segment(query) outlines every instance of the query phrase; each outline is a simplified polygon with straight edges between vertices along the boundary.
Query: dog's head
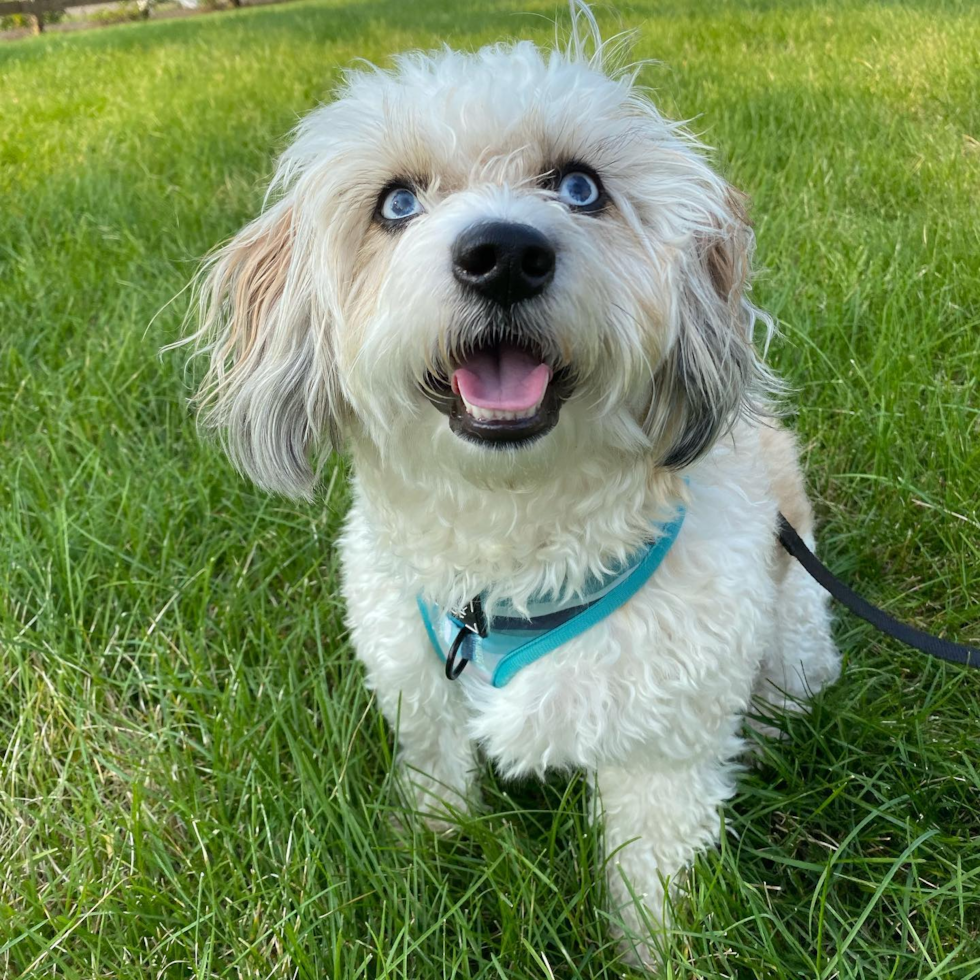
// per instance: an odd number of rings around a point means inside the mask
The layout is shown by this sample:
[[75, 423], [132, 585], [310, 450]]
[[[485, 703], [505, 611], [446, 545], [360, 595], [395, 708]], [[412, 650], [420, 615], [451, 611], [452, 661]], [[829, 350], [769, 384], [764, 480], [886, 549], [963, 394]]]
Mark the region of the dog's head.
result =
[[210, 260], [203, 283], [200, 314], [211, 365], [200, 394], [205, 422], [223, 431], [232, 458], [263, 487], [306, 495], [315, 483], [315, 461], [329, 443], [350, 437], [381, 458], [486, 480], [538, 472], [597, 451], [646, 454], [666, 467], [682, 468], [708, 449], [737, 417], [758, 405], [769, 378], [752, 349], [753, 326], [760, 314], [745, 298], [752, 240], [737, 193], [706, 164], [694, 140], [661, 116], [627, 76], [606, 74], [599, 55], [586, 56], [577, 37], [565, 52], [544, 53], [526, 41], [465, 54], [449, 51], [401, 56], [393, 69], [350, 72], [337, 100], [308, 114], [280, 160], [266, 210]]

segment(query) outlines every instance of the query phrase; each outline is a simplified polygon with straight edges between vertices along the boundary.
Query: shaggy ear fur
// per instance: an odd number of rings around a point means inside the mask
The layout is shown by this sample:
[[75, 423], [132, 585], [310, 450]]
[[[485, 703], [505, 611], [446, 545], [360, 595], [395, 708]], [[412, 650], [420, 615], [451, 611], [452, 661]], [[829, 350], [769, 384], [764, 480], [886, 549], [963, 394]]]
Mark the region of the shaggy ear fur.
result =
[[762, 320], [771, 331], [772, 319], [751, 304], [746, 296], [754, 238], [747, 223], [741, 195], [729, 186], [717, 211], [709, 216], [707, 226], [693, 233], [693, 246], [675, 272], [681, 278], [670, 292], [677, 298], [674, 313], [677, 340], [655, 373], [652, 400], [644, 425], [665, 466], [682, 469], [704, 454], [740, 417], [766, 415], [765, 394], [779, 387], [754, 351], [753, 336], [755, 321]]
[[200, 329], [194, 336], [211, 362], [196, 399], [202, 426], [217, 430], [234, 465], [263, 488], [296, 497], [310, 497], [317, 478], [312, 462], [335, 429], [332, 392], [335, 386], [329, 316], [317, 299], [290, 198], [285, 198], [268, 209], [211, 258], [203, 270], [198, 307]]

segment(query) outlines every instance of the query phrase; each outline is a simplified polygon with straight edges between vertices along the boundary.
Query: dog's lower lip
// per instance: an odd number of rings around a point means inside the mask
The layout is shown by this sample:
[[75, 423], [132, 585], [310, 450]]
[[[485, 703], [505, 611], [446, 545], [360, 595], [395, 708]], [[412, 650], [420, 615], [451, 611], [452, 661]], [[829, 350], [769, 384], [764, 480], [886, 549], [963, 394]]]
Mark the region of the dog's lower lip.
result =
[[479, 419], [468, 411], [460, 395], [454, 395], [448, 412], [450, 428], [458, 436], [468, 441], [495, 447], [519, 447], [535, 440], [549, 432], [557, 424], [561, 402], [556, 386], [549, 385], [540, 404], [532, 414], [525, 417], [500, 419]]

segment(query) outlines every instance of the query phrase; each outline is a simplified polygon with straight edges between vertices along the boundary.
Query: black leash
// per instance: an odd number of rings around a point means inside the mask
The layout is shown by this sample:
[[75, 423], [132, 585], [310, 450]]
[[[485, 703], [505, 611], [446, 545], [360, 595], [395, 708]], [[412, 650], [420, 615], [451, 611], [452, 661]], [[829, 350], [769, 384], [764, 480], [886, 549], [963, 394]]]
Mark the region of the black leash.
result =
[[833, 597], [855, 614], [883, 632], [918, 650], [943, 660], [980, 669], [980, 650], [951, 642], [931, 635], [898, 621], [868, 602], [842, 582], [813, 554], [784, 516], [778, 513], [778, 537], [783, 548]]

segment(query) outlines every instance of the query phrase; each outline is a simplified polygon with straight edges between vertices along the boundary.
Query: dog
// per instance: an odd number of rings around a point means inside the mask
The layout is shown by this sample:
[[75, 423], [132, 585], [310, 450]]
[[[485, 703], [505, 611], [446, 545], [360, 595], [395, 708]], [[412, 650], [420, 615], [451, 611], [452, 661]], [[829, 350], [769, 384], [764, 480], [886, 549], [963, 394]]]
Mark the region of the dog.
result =
[[[777, 511], [782, 511], [812, 547], [814, 523], [792, 435], [774, 417], [781, 387], [762, 359], [773, 321], [749, 299], [752, 235], [741, 195], [710, 167], [703, 146], [679, 124], [664, 118], [636, 83], [636, 69], [615, 70], [587, 6], [574, 6], [571, 40], [548, 51], [523, 40], [466, 53], [448, 49], [401, 55], [388, 70], [370, 67], [349, 72], [336, 99], [303, 117], [281, 157], [261, 214], [210, 258], [201, 275], [195, 334], [209, 366], [197, 397], [202, 425], [218, 432], [237, 467], [268, 491], [309, 499], [330, 448], [346, 449], [353, 463], [353, 501], [339, 545], [350, 634], [369, 686], [396, 731], [411, 804], [438, 830], [475, 805], [478, 752], [506, 778], [573, 768], [588, 772], [602, 823], [610, 905], [635, 960], [650, 963], [649, 922], [663, 921], [666, 895], [698, 852], [719, 840], [719, 808], [733, 793], [746, 716], [755, 697], [778, 709], [798, 707], [839, 674], [825, 595], [776, 545]], [[548, 633], [552, 646], [499, 682], [476, 649], [503, 616], [516, 635]], [[630, 579], [629, 594], [599, 617], [600, 595]], [[548, 616], [583, 625], [550, 634]]]

